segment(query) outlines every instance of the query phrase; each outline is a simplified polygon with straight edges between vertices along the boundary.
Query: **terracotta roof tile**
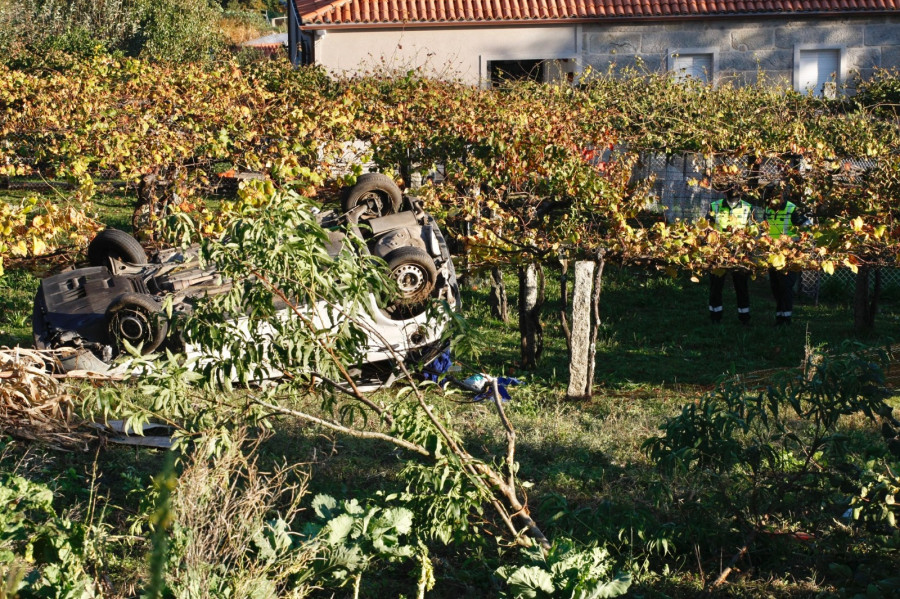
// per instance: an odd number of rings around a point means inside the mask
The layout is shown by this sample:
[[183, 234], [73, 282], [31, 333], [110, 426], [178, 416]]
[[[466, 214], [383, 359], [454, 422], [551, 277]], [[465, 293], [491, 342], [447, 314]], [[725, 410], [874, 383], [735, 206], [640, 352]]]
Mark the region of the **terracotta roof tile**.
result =
[[845, 12], [851, 14], [872, 11], [900, 12], [900, 0], [294, 0], [305, 26], [330, 23], [340, 25], [409, 23], [463, 23], [473, 21], [487, 21], [491, 22], [578, 19], [582, 20], [671, 16], [678, 17], [735, 16], [758, 13], [784, 14], [788, 15]]

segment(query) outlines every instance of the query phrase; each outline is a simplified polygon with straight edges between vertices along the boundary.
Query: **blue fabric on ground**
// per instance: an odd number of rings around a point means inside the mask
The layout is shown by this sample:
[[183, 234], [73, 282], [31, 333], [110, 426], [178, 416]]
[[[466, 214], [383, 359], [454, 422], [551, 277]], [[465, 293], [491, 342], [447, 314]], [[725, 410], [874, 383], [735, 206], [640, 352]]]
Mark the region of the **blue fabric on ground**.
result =
[[447, 349], [422, 370], [423, 379], [438, 383], [439, 379], [439, 375], [446, 373], [452, 364], [451, 351]]
[[[514, 386], [524, 384], [519, 380], [512, 377], [497, 377], [497, 387], [500, 398], [504, 401], [508, 401], [512, 399], [507, 389], [508, 386]], [[493, 398], [493, 385], [488, 383], [483, 391], [474, 397], [473, 401], [477, 402]]]
[[498, 385], [505, 386], [513, 386], [525, 384], [518, 379], [511, 377], [507, 377], [498, 377], [497, 382], [498, 380]]

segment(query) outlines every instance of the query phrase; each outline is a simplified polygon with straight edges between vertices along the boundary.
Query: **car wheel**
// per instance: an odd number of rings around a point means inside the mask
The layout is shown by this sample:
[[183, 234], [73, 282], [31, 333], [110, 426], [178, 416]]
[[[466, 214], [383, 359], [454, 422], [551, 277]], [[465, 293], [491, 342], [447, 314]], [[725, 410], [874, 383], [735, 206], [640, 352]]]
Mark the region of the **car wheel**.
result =
[[161, 312], [161, 305], [150, 296], [136, 293], [125, 293], [112, 302], [105, 313], [110, 335], [120, 348], [123, 340], [134, 346], [142, 344], [141, 353], [145, 355], [157, 349], [165, 339], [168, 332], [168, 325]]
[[392, 279], [397, 282], [400, 303], [405, 305], [421, 303], [430, 296], [435, 287], [437, 276], [437, 271], [433, 260], [429, 254], [423, 250], [415, 247], [401, 247], [388, 254], [385, 259], [388, 264]]
[[360, 205], [366, 205], [369, 209], [360, 217], [365, 218], [374, 218], [395, 213], [400, 210], [402, 202], [402, 192], [395, 182], [389, 177], [380, 173], [370, 173], [359, 176], [356, 184], [347, 191], [342, 199], [341, 206], [345, 213]]
[[107, 266], [110, 259], [116, 259], [133, 264], [147, 264], [147, 256], [143, 248], [135, 238], [121, 230], [113, 229], [104, 229], [89, 244], [87, 252], [88, 260], [92, 266]]

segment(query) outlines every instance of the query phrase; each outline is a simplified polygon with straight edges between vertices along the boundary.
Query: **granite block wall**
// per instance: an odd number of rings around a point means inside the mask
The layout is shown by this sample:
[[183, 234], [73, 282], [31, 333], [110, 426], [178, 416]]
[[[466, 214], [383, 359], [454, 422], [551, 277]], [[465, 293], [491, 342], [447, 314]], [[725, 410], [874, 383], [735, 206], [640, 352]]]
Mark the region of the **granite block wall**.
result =
[[843, 71], [850, 77], [857, 73], [864, 77], [870, 75], [875, 67], [900, 68], [900, 15], [845, 18], [826, 17], [801, 19], [768, 18], [671, 21], [583, 25], [582, 30], [582, 66], [605, 72], [609, 68], [619, 69], [628, 66], [654, 71], [667, 69], [669, 54], [680, 49], [697, 48], [715, 49], [714, 77], [719, 81], [731, 79], [741, 82], [754, 83], [763, 72], [768, 80], [793, 84], [794, 52], [797, 46], [816, 46], [843, 50]]

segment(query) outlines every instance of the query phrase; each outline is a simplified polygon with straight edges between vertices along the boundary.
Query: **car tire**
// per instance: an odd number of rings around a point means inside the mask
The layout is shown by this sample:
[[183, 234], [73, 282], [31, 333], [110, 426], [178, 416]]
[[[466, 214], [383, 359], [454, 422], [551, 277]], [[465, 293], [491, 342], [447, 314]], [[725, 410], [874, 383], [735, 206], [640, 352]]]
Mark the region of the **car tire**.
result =
[[111, 258], [134, 264], [146, 264], [148, 260], [144, 249], [136, 239], [123, 231], [115, 229], [104, 229], [89, 244], [87, 252], [89, 263], [93, 266], [108, 266]]
[[124, 339], [134, 347], [142, 343], [141, 354], [145, 355], [154, 351], [162, 344], [168, 334], [168, 325], [161, 311], [161, 306], [152, 296], [136, 293], [125, 293], [114, 300], [106, 310], [106, 318], [111, 338], [115, 341], [118, 347]]
[[401, 247], [389, 253], [385, 259], [388, 264], [391, 278], [397, 283], [399, 290], [399, 304], [408, 305], [421, 303], [430, 297], [435, 287], [437, 280], [437, 270], [431, 256], [423, 250], [416, 247]]
[[374, 218], [399, 212], [402, 204], [402, 192], [397, 184], [389, 177], [380, 173], [369, 173], [360, 176], [355, 185], [346, 191], [341, 202], [342, 211], [346, 213], [364, 203], [368, 209], [360, 218]]

